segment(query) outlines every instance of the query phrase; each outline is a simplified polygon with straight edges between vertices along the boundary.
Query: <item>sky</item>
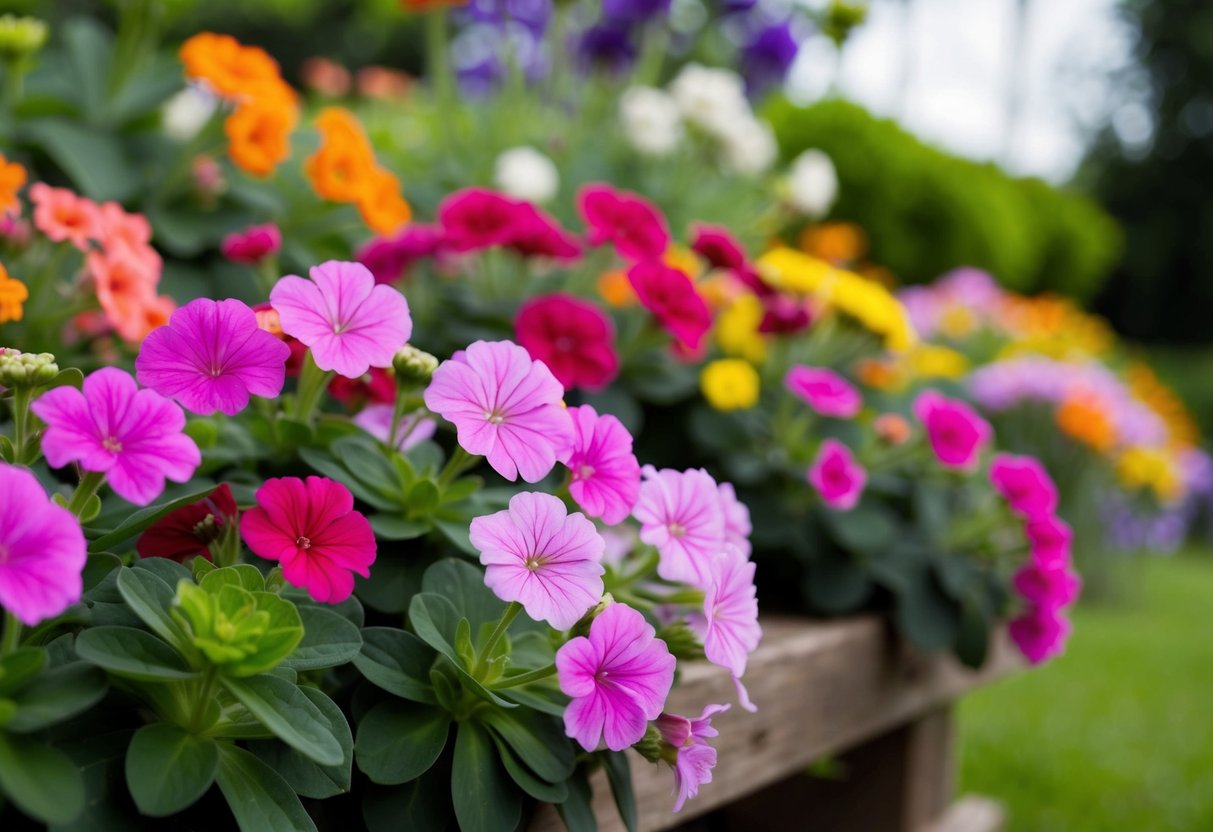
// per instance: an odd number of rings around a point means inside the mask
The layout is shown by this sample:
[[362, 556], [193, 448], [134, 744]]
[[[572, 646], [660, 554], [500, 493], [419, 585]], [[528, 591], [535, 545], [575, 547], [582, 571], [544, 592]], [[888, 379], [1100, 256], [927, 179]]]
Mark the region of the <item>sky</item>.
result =
[[880, 114], [892, 116], [930, 143], [971, 158], [998, 161], [1015, 173], [1040, 176], [1055, 182], [1067, 181], [1081, 158], [1090, 130], [1101, 124], [1117, 101], [1117, 90], [1107, 75], [1127, 62], [1132, 43], [1131, 34], [1115, 15], [1116, 0], [1030, 0], [1021, 74], [1021, 111], [1008, 130], [1008, 105], [1017, 0], [872, 0], [867, 22], [852, 36], [839, 63], [832, 45], [822, 37], [809, 39], [793, 69], [789, 86], [792, 97], [808, 101], [822, 96], [836, 79], [843, 94]]

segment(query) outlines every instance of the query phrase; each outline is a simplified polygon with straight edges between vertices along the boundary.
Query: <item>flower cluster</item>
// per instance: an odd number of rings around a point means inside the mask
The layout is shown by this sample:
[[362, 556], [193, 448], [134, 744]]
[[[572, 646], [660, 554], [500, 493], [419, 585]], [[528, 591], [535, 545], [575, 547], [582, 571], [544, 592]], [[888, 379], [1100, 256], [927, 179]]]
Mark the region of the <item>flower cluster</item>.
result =
[[377, 233], [385, 235], [395, 233], [410, 220], [413, 211], [402, 196], [398, 177], [376, 162], [374, 151], [355, 116], [343, 108], [331, 107], [323, 110], [317, 117], [315, 123], [321, 138], [319, 149], [306, 160], [304, 168], [312, 187], [319, 196], [333, 202], [355, 204], [367, 226]]

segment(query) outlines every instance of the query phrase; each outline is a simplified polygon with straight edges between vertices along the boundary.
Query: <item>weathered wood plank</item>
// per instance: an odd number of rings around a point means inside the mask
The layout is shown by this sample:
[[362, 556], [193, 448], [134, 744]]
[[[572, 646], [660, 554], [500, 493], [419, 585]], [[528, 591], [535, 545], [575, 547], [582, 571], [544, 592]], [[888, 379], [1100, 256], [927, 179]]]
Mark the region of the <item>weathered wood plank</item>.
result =
[[957, 800], [936, 823], [928, 827], [924, 832], [1001, 832], [1005, 828], [1006, 820], [1005, 812], [1001, 804], [991, 799], [975, 795], [967, 795]]

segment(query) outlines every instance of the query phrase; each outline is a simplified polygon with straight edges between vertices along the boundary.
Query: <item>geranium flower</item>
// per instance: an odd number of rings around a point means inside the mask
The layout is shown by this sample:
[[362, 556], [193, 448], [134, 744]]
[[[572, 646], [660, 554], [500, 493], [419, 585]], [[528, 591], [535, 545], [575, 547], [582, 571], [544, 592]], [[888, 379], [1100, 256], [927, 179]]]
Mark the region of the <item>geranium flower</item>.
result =
[[943, 466], [956, 469], [969, 469], [975, 465], [983, 448], [992, 439], [993, 431], [989, 424], [966, 403], [945, 397], [932, 389], [919, 394], [913, 405], [914, 414], [926, 428], [928, 439], [935, 454]]
[[204, 499], [179, 509], [160, 519], [147, 528], [138, 539], [136, 548], [141, 558], [161, 557], [180, 562], [198, 555], [211, 561], [210, 544], [217, 540], [225, 527], [237, 519], [238, 510], [228, 483], [223, 483]]
[[148, 311], [172, 312], [171, 297], [162, 301], [156, 294], [156, 287], [159, 280], [161, 263], [158, 256], [144, 257], [121, 245], [105, 252], [91, 250], [86, 257], [87, 271], [94, 281], [97, 298], [108, 322], [125, 341], [138, 344], [151, 330]]
[[281, 278], [271, 292], [270, 303], [278, 313], [283, 331], [309, 346], [318, 368], [350, 378], [359, 378], [372, 367], [390, 367], [394, 353], [407, 342], [413, 328], [407, 302], [402, 294], [390, 286], [376, 285], [372, 274], [360, 263], [330, 261], [310, 269], [310, 281], [294, 275]]
[[234, 164], [249, 174], [259, 177], [269, 176], [290, 154], [290, 135], [297, 125], [299, 110], [293, 95], [281, 94], [241, 102], [235, 111], [224, 121], [224, 130], [229, 142], [229, 155]]
[[248, 405], [250, 395], [273, 399], [281, 392], [285, 379], [285, 365], [291, 350], [282, 340], [259, 328], [255, 312], [240, 301], [233, 299], [218, 301], [200, 297], [174, 312], [167, 325], [149, 333], [135, 361], [138, 382], [176, 401], [191, 412], [208, 415], [218, 411], [230, 416], [240, 412]]
[[608, 414], [599, 415], [593, 407], [584, 405], [568, 409], [574, 429], [573, 444], [560, 461], [572, 472], [569, 490], [574, 500], [589, 516], [598, 518], [608, 525], [619, 524], [628, 517], [637, 501], [640, 485], [640, 467], [633, 450], [633, 437], [615, 416]]
[[568, 516], [564, 503], [550, 494], [524, 492], [512, 496], [507, 510], [472, 519], [470, 530], [471, 543], [480, 553], [480, 562], [486, 566], [485, 583], [501, 600], [520, 602], [531, 618], [548, 622], [556, 629], [567, 630], [602, 598], [603, 588], [601, 561], [605, 544], [592, 522], [579, 512]]
[[23, 468], [0, 463], [0, 604], [26, 626], [34, 626], [46, 619], [55, 617], [81, 598], [82, 588], [81, 574], [87, 558], [87, 544], [77, 519], [66, 509], [51, 501], [34, 475]]
[[[431, 438], [437, 430], [436, 421], [423, 409], [413, 413], [405, 414], [400, 420], [397, 430], [397, 449], [403, 452]], [[392, 404], [372, 404], [367, 406], [353, 418], [354, 423], [380, 441], [385, 443], [389, 441], [394, 408]]]
[[227, 235], [223, 240], [221, 246], [221, 254], [230, 261], [249, 264], [258, 264], [281, 248], [282, 240], [281, 232], [273, 222], [249, 227], [245, 230]]
[[413, 223], [393, 237], [375, 239], [359, 250], [356, 259], [371, 271], [377, 283], [392, 283], [402, 277], [414, 263], [427, 257], [440, 257], [448, 250], [445, 234], [440, 227]]
[[528, 203], [523, 203], [517, 206], [513, 230], [506, 243], [507, 248], [524, 257], [544, 257], [567, 262], [575, 261], [582, 255], [582, 245], [551, 217]]
[[[736, 681], [741, 679], [746, 669], [748, 655], [756, 649], [761, 638], [762, 630], [758, 622], [758, 608], [754, 578], [756, 565], [738, 551], [729, 551], [712, 559], [710, 567], [710, 577], [706, 586], [702, 617], [695, 615], [690, 620], [690, 624], [703, 641], [705, 657], [711, 662], [729, 670]], [[747, 710], [755, 710], [744, 695], [742, 701]]]
[[993, 461], [990, 471], [990, 480], [995, 489], [1005, 498], [1012, 509], [1027, 519], [1050, 515], [1057, 509], [1058, 491], [1048, 472], [1040, 462], [1032, 457], [1000, 454]]
[[597, 391], [610, 383], [618, 373], [619, 362], [614, 343], [614, 327], [610, 318], [594, 304], [566, 294], [551, 294], [532, 298], [522, 305], [514, 321], [518, 342], [535, 359], [543, 362], [566, 389], [581, 388]]
[[70, 241], [77, 249], [87, 250], [89, 240], [98, 238], [100, 226], [97, 206], [90, 200], [66, 189], [51, 187], [40, 181], [31, 185], [28, 192], [34, 207], [33, 218], [35, 227], [54, 242]]
[[1047, 565], [1033, 562], [1028, 562], [1013, 575], [1012, 584], [1019, 595], [1036, 606], [1045, 609], [1058, 609], [1069, 605], [1077, 600], [1082, 583], [1078, 575], [1073, 572], [1068, 565], [1057, 563]]
[[662, 216], [654, 206], [637, 195], [616, 190], [605, 184], [593, 184], [582, 188], [578, 195], [578, 210], [589, 227], [589, 243], [595, 247], [610, 242], [622, 258], [636, 261], [661, 258], [669, 246], [670, 236]]
[[712, 717], [728, 710], [730, 705], [707, 705], [698, 718], [689, 718], [675, 714], [663, 713], [656, 718], [655, 725], [663, 741], [674, 750], [676, 755], [673, 764], [677, 797], [673, 812], [679, 812], [687, 800], [696, 796], [700, 786], [711, 782], [713, 769], [717, 760], [717, 751], [705, 741], [718, 735], [718, 731], [711, 724]]
[[643, 542], [656, 547], [661, 555], [657, 573], [666, 580], [689, 583], [702, 588], [710, 580], [712, 560], [725, 549], [725, 523], [716, 481], [703, 469], [692, 469], [682, 472], [670, 469], [658, 470], [647, 464], [642, 470], [643, 478], [633, 515], [641, 524], [640, 538]]
[[752, 529], [750, 512], [747, 506], [737, 498], [734, 486], [730, 482], [719, 483], [718, 490], [721, 512], [724, 519], [725, 535], [725, 542], [747, 558], [751, 552], [751, 545], [749, 539]]
[[356, 205], [363, 220], [370, 229], [378, 234], [387, 235], [398, 231], [412, 218], [412, 209], [408, 202], [404, 199], [399, 179], [391, 172], [383, 168], [376, 168], [371, 174], [357, 198]]
[[1025, 525], [1024, 530], [1030, 544], [1032, 561], [1045, 566], [1069, 563], [1072, 538], [1072, 530], [1066, 522], [1055, 516], [1044, 516], [1029, 520]]
[[256, 493], [257, 506], [245, 512], [240, 525], [241, 536], [255, 554], [282, 565], [284, 579], [294, 586], [303, 588], [318, 602], [336, 604], [348, 599], [354, 588], [354, 572], [366, 578], [376, 557], [376, 542], [369, 521], [353, 507], [353, 495], [344, 485], [322, 477], [309, 476], [306, 481], [293, 477], [268, 479]]
[[624, 604], [615, 603], [610, 605], [593, 620], [587, 637], [574, 637], [557, 651], [555, 661], [561, 690], [573, 699], [564, 712], [565, 733], [580, 743], [585, 750], [594, 751], [603, 739], [610, 750], [621, 751], [644, 737], [648, 721], [660, 715], [672, 684], [676, 660], [640, 613]]
[[105, 472], [107, 482], [119, 496], [137, 505], [147, 505], [163, 491], [166, 478], [176, 482], [187, 482], [202, 461], [195, 442], [183, 433], [185, 418], [181, 408], [153, 390], [139, 390], [132, 376], [115, 368], [103, 368], [86, 377], [82, 391], [68, 385], [47, 391], [32, 403], [31, 410], [47, 425], [41, 444], [49, 466], [57, 469], [75, 460], [84, 471]]
[[843, 511], [851, 510], [858, 502], [866, 486], [867, 476], [866, 470], [857, 462], [849, 448], [837, 440], [830, 438], [824, 440], [813, 464], [808, 471], [808, 480], [830, 508]]
[[424, 395], [427, 408], [455, 424], [459, 443], [469, 453], [483, 455], [499, 474], [513, 482], [519, 477], [528, 482], [537, 482], [548, 474], [573, 441], [573, 429], [569, 414], [562, 405], [563, 387], [543, 363], [532, 360], [525, 349], [509, 341], [490, 342], [478, 341], [438, 366]]
[[494, 191], [482, 188], [467, 188], [448, 195], [439, 205], [437, 217], [444, 232], [447, 245], [454, 251], [472, 251], [508, 244], [514, 237], [520, 212], [520, 203]]
[[1008, 630], [1012, 640], [1031, 665], [1037, 665], [1063, 652], [1072, 628], [1069, 619], [1059, 610], [1032, 606], [1008, 624]]
[[628, 280], [641, 304], [653, 314], [660, 325], [674, 336], [683, 346], [692, 351], [698, 350], [704, 336], [712, 326], [711, 310], [696, 290], [692, 281], [685, 273], [659, 260], [650, 260], [635, 264], [627, 271]]
[[785, 378], [786, 387], [818, 413], [825, 416], [842, 419], [850, 419], [857, 415], [862, 407], [863, 401], [859, 391], [844, 378], [829, 369], [797, 365], [788, 372]]
[[97, 206], [98, 238], [108, 250], [120, 244], [132, 250], [137, 250], [150, 246], [152, 230], [150, 223], [144, 215], [136, 213], [128, 213], [118, 202], [108, 201]]

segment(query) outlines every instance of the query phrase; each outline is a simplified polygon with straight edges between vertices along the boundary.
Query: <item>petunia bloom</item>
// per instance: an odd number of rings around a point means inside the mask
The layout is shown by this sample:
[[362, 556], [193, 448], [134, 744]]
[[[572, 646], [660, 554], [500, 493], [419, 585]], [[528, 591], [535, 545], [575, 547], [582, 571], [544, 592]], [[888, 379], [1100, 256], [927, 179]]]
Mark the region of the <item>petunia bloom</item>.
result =
[[245, 512], [239, 528], [244, 541], [255, 554], [281, 564], [284, 578], [291, 585], [303, 588], [318, 602], [336, 604], [348, 598], [354, 589], [354, 573], [367, 577], [376, 557], [376, 544], [373, 531], [366, 517], [354, 509], [353, 495], [344, 485], [322, 477], [309, 476], [306, 481], [296, 477], [269, 479], [255, 492], [257, 506]]
[[282, 236], [278, 227], [273, 222], [250, 227], [242, 231], [227, 235], [222, 241], [221, 252], [226, 259], [235, 262], [250, 264], [258, 264], [281, 248]]
[[619, 524], [628, 517], [637, 501], [640, 485], [640, 467], [633, 450], [633, 437], [615, 416], [608, 414], [599, 415], [591, 405], [568, 409], [574, 428], [573, 444], [560, 461], [571, 471], [570, 494], [587, 515], [600, 519], [609, 526]]
[[660, 554], [658, 574], [666, 580], [684, 582], [703, 588], [710, 579], [712, 560], [723, 552], [725, 547], [725, 519], [722, 512], [717, 482], [703, 469], [693, 469], [682, 472], [670, 469], [658, 470], [648, 464], [642, 470], [644, 479], [633, 515], [641, 524], [641, 541], [656, 547]]
[[448, 251], [448, 244], [443, 230], [436, 226], [413, 223], [407, 226], [393, 237], [373, 239], [358, 251], [357, 259], [371, 271], [377, 283], [391, 283], [404, 276], [413, 264], [427, 257], [441, 257]]
[[471, 543], [480, 553], [480, 562], [486, 566], [485, 583], [501, 600], [520, 602], [531, 618], [549, 622], [555, 629], [568, 630], [601, 599], [604, 588], [601, 562], [605, 544], [592, 522], [580, 513], [568, 514], [563, 501], [549, 494], [525, 492], [512, 496], [507, 510], [472, 519], [470, 530]]
[[448, 195], [441, 203], [438, 209], [438, 220], [444, 231], [446, 244], [454, 251], [470, 251], [505, 245], [513, 239], [520, 214], [520, 203], [494, 191], [482, 188], [468, 188]]
[[634, 194], [615, 190], [607, 185], [597, 184], [585, 186], [578, 195], [578, 209], [589, 228], [589, 242], [596, 247], [610, 242], [622, 258], [635, 261], [661, 258], [669, 246], [670, 236], [663, 217], [653, 205]]
[[992, 440], [993, 432], [989, 424], [966, 403], [945, 397], [932, 389], [919, 394], [913, 405], [914, 414], [925, 427], [929, 442], [939, 462], [946, 467], [957, 469], [970, 469], [976, 464], [982, 450]]
[[395, 352], [407, 342], [413, 329], [407, 301], [402, 294], [390, 286], [376, 284], [371, 272], [360, 263], [330, 261], [310, 269], [311, 281], [295, 276], [282, 277], [271, 291], [270, 303], [278, 313], [283, 331], [308, 346], [318, 367], [349, 378], [359, 378], [372, 367], [389, 367]]
[[588, 636], [572, 638], [556, 652], [555, 662], [561, 691], [572, 698], [563, 715], [566, 733], [588, 751], [594, 751], [603, 739], [610, 750], [621, 751], [644, 737], [648, 721], [661, 714], [672, 684], [676, 660], [640, 613], [624, 604], [613, 603], [593, 619]]
[[103, 368], [86, 377], [82, 391], [68, 385], [47, 391], [32, 403], [31, 410], [47, 425], [41, 445], [49, 466], [58, 468], [76, 460], [85, 471], [105, 473], [107, 482], [118, 495], [135, 505], [147, 505], [163, 491], [166, 478], [176, 482], [187, 482], [202, 461], [195, 442], [183, 433], [185, 418], [181, 408], [153, 390], [139, 390], [132, 376], [115, 368]]
[[747, 258], [741, 245], [726, 227], [703, 224], [695, 226], [692, 250], [706, 260], [712, 268], [737, 271], [746, 269]]
[[582, 245], [551, 216], [529, 204], [523, 203], [517, 207], [512, 231], [505, 245], [510, 250], [524, 257], [540, 257], [567, 262], [576, 261], [582, 254]]
[[518, 312], [515, 322], [518, 343], [535, 359], [543, 362], [566, 389], [581, 388], [597, 391], [610, 383], [619, 372], [619, 361], [614, 342], [614, 327], [610, 318], [593, 303], [565, 294], [553, 294], [533, 298], [524, 303]]
[[1072, 538], [1072, 530], [1066, 522], [1055, 516], [1045, 516], [1029, 520], [1025, 525], [1024, 530], [1030, 544], [1031, 556], [1034, 562], [1045, 566], [1069, 564]]
[[1069, 605], [1077, 600], [1081, 587], [1081, 579], [1065, 564], [1044, 564], [1029, 562], [1019, 569], [1012, 578], [1012, 584], [1018, 594], [1033, 605], [1046, 609], [1058, 609]]
[[707, 705], [698, 718], [690, 718], [674, 714], [662, 713], [654, 722], [663, 742], [675, 753], [673, 764], [677, 797], [673, 811], [679, 812], [687, 800], [696, 796], [700, 786], [711, 782], [713, 769], [717, 760], [716, 749], [707, 744], [706, 740], [718, 736], [718, 732], [710, 723], [714, 716], [729, 709], [729, 705]]
[[849, 448], [837, 440], [831, 438], [824, 440], [816, 458], [808, 472], [808, 480], [830, 508], [843, 511], [851, 510], [858, 502], [866, 486], [867, 478], [866, 470], [855, 459]]
[[87, 544], [77, 519], [66, 509], [50, 500], [34, 475], [23, 468], [0, 463], [0, 605], [27, 626], [34, 626], [46, 619], [55, 617], [80, 599], [82, 591], [82, 573], [87, 557]]
[[818, 413], [824, 416], [842, 419], [850, 419], [857, 415], [862, 407], [863, 402], [859, 391], [843, 377], [829, 369], [797, 365], [788, 372], [785, 381], [786, 387]]
[[711, 327], [712, 321], [711, 310], [690, 279], [685, 273], [659, 260], [650, 260], [635, 264], [627, 272], [628, 280], [641, 304], [652, 313], [662, 327], [669, 332], [686, 348], [693, 352], [699, 349], [703, 338]]
[[54, 242], [68, 241], [81, 250], [87, 249], [89, 239], [96, 239], [100, 230], [100, 219], [97, 206], [90, 200], [67, 189], [51, 187], [40, 181], [30, 187], [28, 192], [34, 207], [33, 218], [35, 227]]
[[1033, 457], [999, 454], [993, 461], [990, 471], [990, 480], [995, 489], [1005, 498], [1012, 509], [1025, 518], [1033, 518], [1051, 515], [1056, 509], [1058, 501], [1058, 491], [1048, 472], [1040, 462]]
[[[754, 578], [756, 565], [739, 552], [731, 551], [713, 558], [710, 568], [710, 578], [707, 583], [702, 617], [693, 616], [689, 622], [703, 642], [705, 657], [711, 662], [729, 670], [737, 681], [744, 675], [748, 657], [757, 647], [762, 635], [762, 629], [758, 622], [758, 608]], [[744, 695], [743, 704], [747, 710], [755, 710]]]
[[750, 512], [747, 506], [737, 498], [735, 488], [730, 482], [719, 483], [718, 490], [721, 512], [724, 519], [726, 544], [747, 557], [751, 554], [751, 545], [749, 539], [752, 529]]
[[137, 378], [141, 384], [177, 401], [189, 411], [204, 415], [220, 412], [232, 416], [247, 407], [250, 395], [273, 399], [281, 392], [285, 379], [285, 366], [291, 350], [282, 340], [259, 328], [255, 313], [241, 301], [233, 299], [218, 301], [200, 297], [174, 312], [166, 326], [156, 329], [147, 336], [135, 361]]
[[1071, 631], [1071, 623], [1060, 610], [1037, 607], [1029, 607], [1026, 611], [1009, 623], [1008, 630], [1012, 640], [1031, 665], [1037, 665], [1062, 653]]
[[[435, 420], [423, 409], [412, 413], [407, 413], [401, 418], [397, 427], [397, 449], [403, 452], [431, 438], [436, 431], [437, 425]], [[392, 404], [369, 404], [354, 417], [353, 422], [380, 441], [385, 443], [389, 441], [394, 408]]]
[[149, 526], [138, 539], [136, 548], [141, 558], [161, 557], [181, 562], [197, 555], [211, 560], [210, 546], [237, 517], [238, 510], [228, 483], [223, 483], [204, 499], [176, 510]]
[[573, 441], [573, 429], [569, 414], [562, 405], [563, 387], [542, 362], [534, 361], [522, 347], [507, 341], [494, 342], [478, 341], [438, 366], [424, 395], [427, 408], [455, 424], [459, 443], [469, 453], [483, 455], [500, 475], [512, 481], [519, 477], [528, 482], [537, 482], [548, 474]]

